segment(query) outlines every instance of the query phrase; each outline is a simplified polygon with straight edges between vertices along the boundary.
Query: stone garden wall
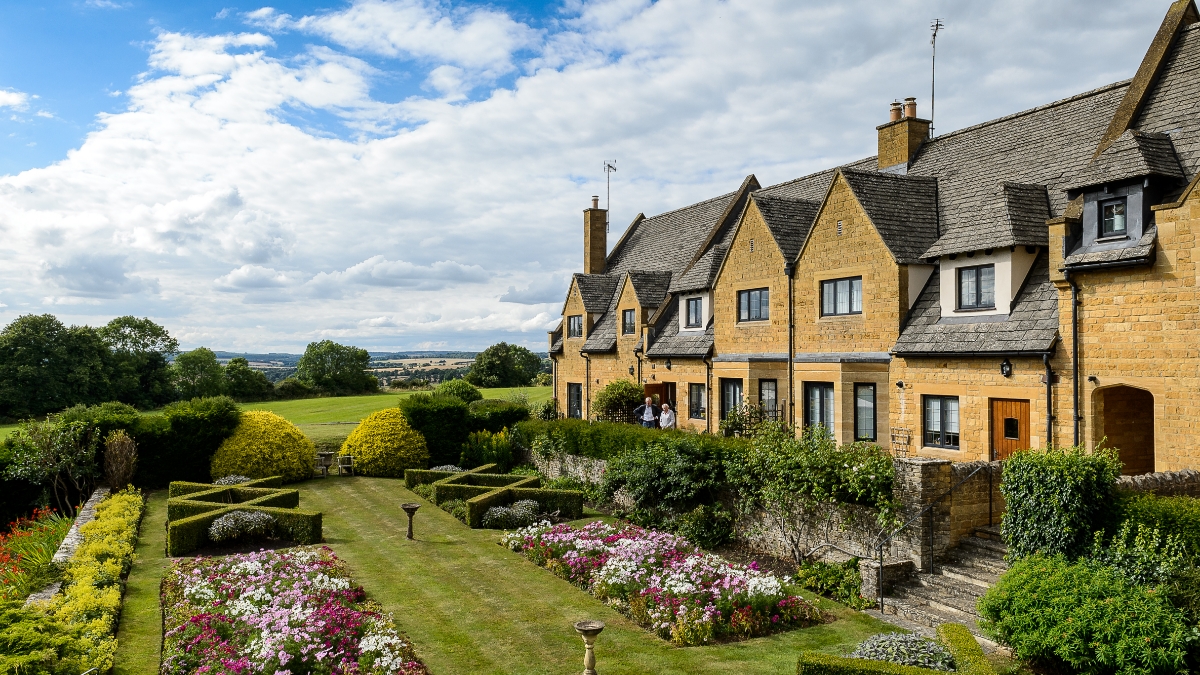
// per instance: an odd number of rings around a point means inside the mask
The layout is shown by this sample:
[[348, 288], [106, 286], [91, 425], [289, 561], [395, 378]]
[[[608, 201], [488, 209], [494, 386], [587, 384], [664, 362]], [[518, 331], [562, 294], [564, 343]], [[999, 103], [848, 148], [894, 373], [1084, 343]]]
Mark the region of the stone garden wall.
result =
[[1200, 471], [1193, 469], [1185, 469], [1180, 471], [1151, 473], [1133, 476], [1119, 476], [1118, 481], [1118, 488], [1131, 491], [1148, 492], [1163, 496], [1185, 496], [1200, 497]]

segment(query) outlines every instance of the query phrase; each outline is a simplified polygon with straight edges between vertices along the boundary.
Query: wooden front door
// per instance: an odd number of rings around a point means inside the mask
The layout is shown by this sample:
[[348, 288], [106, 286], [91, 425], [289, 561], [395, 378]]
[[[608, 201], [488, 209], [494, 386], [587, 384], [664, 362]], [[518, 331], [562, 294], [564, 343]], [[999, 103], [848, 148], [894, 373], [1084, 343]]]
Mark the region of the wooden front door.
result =
[[1029, 417], [1030, 405], [1029, 400], [991, 399], [992, 459], [997, 460], [1006, 459], [1017, 450], [1029, 449]]

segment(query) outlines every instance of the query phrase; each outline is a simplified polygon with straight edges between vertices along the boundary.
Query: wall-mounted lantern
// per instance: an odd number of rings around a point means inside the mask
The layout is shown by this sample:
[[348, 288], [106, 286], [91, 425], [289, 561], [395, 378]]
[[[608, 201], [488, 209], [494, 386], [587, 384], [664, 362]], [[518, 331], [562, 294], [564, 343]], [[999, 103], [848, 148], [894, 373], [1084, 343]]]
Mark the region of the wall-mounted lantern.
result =
[[631, 376], [635, 374], [635, 367], [632, 365], [630, 365], [628, 371]]
[[665, 362], [665, 366], [669, 371], [672, 367], [672, 363], [670, 359], [668, 358]]
[[1011, 377], [1013, 371], [1013, 367], [1011, 363], [1008, 358], [1005, 358], [1000, 365], [1000, 371], [1002, 375], [1006, 378]]

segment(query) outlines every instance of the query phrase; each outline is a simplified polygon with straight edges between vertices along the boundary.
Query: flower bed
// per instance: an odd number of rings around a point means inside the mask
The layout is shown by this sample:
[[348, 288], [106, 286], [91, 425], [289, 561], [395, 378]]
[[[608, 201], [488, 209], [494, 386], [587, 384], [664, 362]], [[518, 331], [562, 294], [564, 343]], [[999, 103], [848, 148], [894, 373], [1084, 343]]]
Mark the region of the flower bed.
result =
[[353, 584], [344, 565], [328, 547], [305, 547], [215, 558], [197, 558], [176, 562], [164, 579], [162, 598], [165, 631], [161, 675], [186, 675], [212, 672], [273, 675], [286, 673], [321, 674], [425, 675], [427, 671], [415, 656], [411, 645], [394, 627], [391, 618], [376, 604], [365, 600], [363, 589]]
[[0, 599], [22, 599], [53, 580], [51, 565], [52, 558], [71, 527], [72, 519], [57, 514], [51, 508], [37, 509], [29, 518], [23, 518], [11, 523], [7, 534], [0, 533]]
[[503, 535], [501, 544], [583, 588], [662, 637], [678, 645], [699, 645], [721, 640], [742, 639], [821, 622], [821, 612], [792, 593], [790, 587], [775, 576], [758, 570], [756, 565], [736, 566], [717, 556], [704, 553], [681, 537], [632, 525], [611, 526], [598, 521], [576, 528], [566, 524], [551, 526], [547, 522]]

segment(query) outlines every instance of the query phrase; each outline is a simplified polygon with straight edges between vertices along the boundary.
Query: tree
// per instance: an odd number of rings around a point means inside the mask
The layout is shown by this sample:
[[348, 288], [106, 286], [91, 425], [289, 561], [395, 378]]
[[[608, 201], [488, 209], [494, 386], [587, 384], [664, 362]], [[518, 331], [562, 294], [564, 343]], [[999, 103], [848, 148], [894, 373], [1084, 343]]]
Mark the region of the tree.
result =
[[163, 327], [146, 318], [139, 319], [130, 315], [116, 318], [96, 331], [111, 352], [111, 369], [110, 378], [113, 398], [142, 408], [153, 408], [174, 400], [175, 394], [168, 358], [178, 352], [178, 341]]
[[296, 378], [335, 395], [353, 394], [374, 391], [378, 388], [378, 380], [367, 372], [370, 356], [366, 350], [350, 346], [341, 345], [330, 340], [309, 343], [297, 365]]
[[249, 362], [244, 357], [236, 357], [231, 360], [224, 369], [224, 393], [238, 401], [258, 401], [265, 400], [271, 397], [274, 387], [265, 374], [250, 367]]
[[502, 342], [488, 348], [478, 355], [465, 379], [475, 386], [487, 388], [528, 386], [534, 378], [542, 369], [542, 360], [526, 348]]
[[83, 422], [64, 422], [53, 417], [45, 421], [27, 421], [18, 429], [13, 439], [11, 461], [6, 471], [8, 479], [21, 479], [50, 487], [60, 511], [74, 516], [74, 505], [85, 495], [96, 473], [96, 459], [98, 439], [92, 430]]
[[61, 410], [75, 403], [94, 403], [110, 398], [109, 370], [110, 358], [108, 349], [96, 331], [88, 327], [66, 327], [53, 315], [23, 315], [0, 331], [0, 416], [11, 418], [37, 416]]
[[213, 351], [203, 347], [184, 353], [176, 357], [172, 370], [173, 379], [181, 397], [187, 399], [216, 396], [220, 395], [224, 384], [223, 371]]

